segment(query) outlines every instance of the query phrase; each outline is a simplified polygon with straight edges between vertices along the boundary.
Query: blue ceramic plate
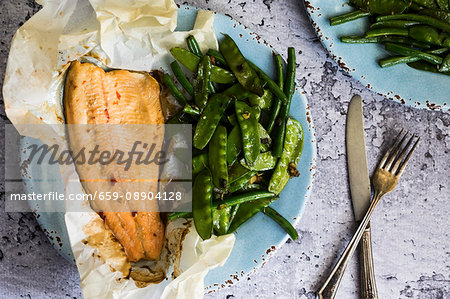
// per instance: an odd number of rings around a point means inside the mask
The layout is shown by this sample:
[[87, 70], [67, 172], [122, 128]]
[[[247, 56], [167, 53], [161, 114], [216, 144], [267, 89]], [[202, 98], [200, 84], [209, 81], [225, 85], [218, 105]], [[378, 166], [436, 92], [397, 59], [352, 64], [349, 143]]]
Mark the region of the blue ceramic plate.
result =
[[[232, 283], [249, 274], [262, 265], [267, 258], [288, 239], [288, 235], [275, 223], [265, 215], [258, 214], [236, 231], [236, 242], [230, 257], [224, 266], [213, 270], [207, 275], [205, 283], [207, 293]], [[281, 194], [280, 199], [273, 203], [273, 207], [288, 219], [297, 224], [303, 212], [305, 202], [309, 196], [315, 171], [316, 153], [316, 146], [313, 126], [306, 98], [301, 90], [297, 89], [292, 100], [291, 115], [301, 123], [304, 129], [304, 144], [303, 153], [299, 165], [300, 177], [291, 180]], [[227, 33], [235, 40], [245, 56], [254, 62], [270, 75], [274, 76], [275, 72], [272, 54], [273, 49], [255, 34], [251, 32], [242, 25], [225, 15], [216, 14], [214, 26], [219, 39], [222, 33]], [[65, 226], [63, 213], [42, 213], [36, 218], [48, 235], [55, 248], [68, 260], [73, 261], [73, 258]], [[191, 7], [182, 6], [179, 10], [178, 19], [178, 30], [188, 30], [192, 28], [195, 20], [197, 10]], [[27, 192], [33, 192], [56, 191], [63, 192], [61, 178], [56, 176], [54, 185], [31, 184], [27, 185]], [[27, 170], [28, 175], [36, 177], [59, 175], [58, 168], [45, 169], [35, 164], [30, 164]], [[25, 138], [21, 147], [26, 148], [28, 144], [38, 142], [30, 138]]]
[[369, 22], [367, 17], [333, 27], [329, 25], [329, 18], [354, 10], [346, 4], [348, 0], [310, 0], [305, 2], [306, 9], [317, 34], [324, 46], [343, 69], [347, 71], [351, 76], [373, 91], [381, 95], [412, 107], [448, 111], [450, 102], [450, 80], [448, 76], [416, 70], [404, 65], [399, 65], [383, 69], [378, 65], [377, 61], [389, 55], [382, 45], [376, 44], [347, 44], [340, 42], [339, 37], [346, 35], [363, 35], [368, 27]]

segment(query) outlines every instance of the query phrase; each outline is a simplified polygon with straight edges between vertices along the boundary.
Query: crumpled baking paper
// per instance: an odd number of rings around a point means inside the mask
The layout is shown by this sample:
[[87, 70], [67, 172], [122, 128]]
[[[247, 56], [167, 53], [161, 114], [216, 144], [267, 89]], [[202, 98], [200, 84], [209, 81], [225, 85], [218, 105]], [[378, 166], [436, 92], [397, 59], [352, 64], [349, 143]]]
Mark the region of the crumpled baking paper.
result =
[[[177, 22], [177, 5], [171, 0], [154, 0], [150, 1], [134, 0], [40, 0], [43, 8], [18, 29], [12, 41], [4, 81], [3, 92], [6, 113], [13, 124], [56, 124], [65, 123], [62, 104], [62, 88], [68, 63], [83, 56], [92, 56], [101, 64], [107, 67], [144, 71], [161, 68], [168, 70], [168, 64], [171, 60], [168, 50], [174, 46], [184, 46], [187, 35], [191, 34], [195, 36], [203, 50], [210, 48], [217, 49], [217, 40], [213, 27], [214, 13], [199, 10], [194, 28], [188, 32], [174, 32]], [[95, 249], [84, 244], [85, 235], [81, 229], [98, 215], [84, 204], [84, 212], [67, 212], [65, 218], [72, 248], [80, 274], [83, 294], [87, 298], [201, 298], [204, 292], [203, 279], [210, 269], [223, 265], [228, 257], [234, 245], [235, 238], [232, 234], [203, 241], [193, 228], [184, 238], [181, 260], [181, 269], [185, 271], [175, 279], [169, 279], [155, 285], [150, 285], [144, 288], [137, 288], [132, 280], [119, 280], [121, 272], [111, 271], [109, 266], [93, 256]], [[65, 140], [66, 136], [62, 126], [52, 126], [53, 132], [28, 129], [31, 126], [18, 126], [19, 134], [44, 140], [55, 139]], [[74, 168], [67, 167], [60, 170], [64, 182], [79, 179]], [[65, 192], [81, 192], [81, 184], [75, 186], [72, 182], [71, 187], [78, 190], [66, 190]]]

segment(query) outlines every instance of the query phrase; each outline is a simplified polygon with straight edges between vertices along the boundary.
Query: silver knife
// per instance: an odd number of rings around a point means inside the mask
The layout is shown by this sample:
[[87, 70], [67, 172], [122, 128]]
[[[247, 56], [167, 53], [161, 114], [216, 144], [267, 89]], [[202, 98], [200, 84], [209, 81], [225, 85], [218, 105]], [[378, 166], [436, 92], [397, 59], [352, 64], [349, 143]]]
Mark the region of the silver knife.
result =
[[[361, 221], [370, 204], [371, 194], [370, 180], [368, 170], [366, 155], [364, 132], [362, 98], [358, 95], [354, 95], [351, 101], [348, 110], [346, 128], [346, 139], [347, 161], [350, 186], [354, 215], [357, 222]], [[370, 223], [369, 223], [360, 242], [360, 246], [361, 284], [361, 297], [365, 299], [374, 299], [378, 298], [374, 273], [373, 258], [372, 253], [371, 240]]]

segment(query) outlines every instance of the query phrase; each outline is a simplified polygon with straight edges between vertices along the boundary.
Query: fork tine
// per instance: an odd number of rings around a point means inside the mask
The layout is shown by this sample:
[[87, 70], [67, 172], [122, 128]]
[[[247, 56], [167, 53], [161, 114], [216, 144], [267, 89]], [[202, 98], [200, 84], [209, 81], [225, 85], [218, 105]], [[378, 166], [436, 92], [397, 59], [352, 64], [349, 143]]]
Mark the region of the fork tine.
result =
[[[399, 152], [406, 138], [409, 133], [409, 131], [406, 132], [406, 133], [400, 141], [395, 147], [395, 148], [393, 152], [386, 163], [385, 168], [385, 169], [389, 171], [389, 168], [390, 170], [392, 164], [398, 155]], [[395, 142], [394, 143], [395, 145]]]
[[405, 146], [399, 154], [395, 160], [393, 165], [389, 171], [395, 174], [397, 171], [399, 166], [406, 154], [408, 149], [410, 146], [413, 140], [416, 136], [417, 135], [413, 134]]
[[401, 134], [403, 133], [404, 129], [402, 128], [401, 130], [394, 140], [393, 144], [391, 146], [387, 151], [381, 160], [378, 165], [378, 168], [383, 168], [384, 164], [389, 156], [391, 152], [394, 148], [394, 146], [397, 142]]
[[410, 151], [409, 152], [403, 163], [400, 168], [397, 172], [396, 174], [399, 178], [405, 168], [407, 163], [411, 156], [418, 144], [421, 138], [419, 135], [417, 140]]

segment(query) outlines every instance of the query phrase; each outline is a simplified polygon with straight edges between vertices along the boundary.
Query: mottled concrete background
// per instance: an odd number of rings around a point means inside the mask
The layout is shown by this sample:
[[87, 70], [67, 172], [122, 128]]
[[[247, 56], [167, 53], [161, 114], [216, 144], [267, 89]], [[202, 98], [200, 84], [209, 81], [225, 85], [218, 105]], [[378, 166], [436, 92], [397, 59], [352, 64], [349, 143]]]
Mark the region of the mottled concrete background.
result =
[[[450, 256], [449, 219], [450, 209], [449, 114], [412, 109], [383, 98], [370, 92], [340, 69], [323, 48], [314, 34], [300, 0], [228, 1], [187, 1], [183, 3], [231, 15], [267, 40], [278, 52], [285, 53], [288, 46], [295, 46], [299, 53], [297, 74], [300, 84], [307, 94], [315, 124], [318, 143], [318, 163], [313, 195], [307, 205], [305, 214], [297, 228], [300, 235], [299, 241], [286, 243], [266, 265], [248, 278], [206, 298], [311, 298], [355, 229], [349, 196], [344, 141], [346, 109], [351, 96], [356, 93], [363, 95], [368, 162], [371, 170], [399, 128], [404, 127], [422, 136], [422, 141], [396, 189], [382, 201], [375, 212], [372, 223], [375, 267], [380, 298], [450, 298]], [[77, 270], [54, 251], [31, 214], [5, 213], [3, 198], [0, 202], [0, 298], [81, 298]], [[30, 0], [1, 0], [0, 5], [1, 34], [0, 55], [0, 74], [3, 79], [11, 39], [17, 28], [40, 8]], [[337, 298], [358, 298], [358, 265], [353, 261], [346, 272]], [[4, 122], [8, 121], [2, 108], [1, 117]]]

